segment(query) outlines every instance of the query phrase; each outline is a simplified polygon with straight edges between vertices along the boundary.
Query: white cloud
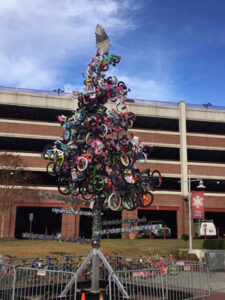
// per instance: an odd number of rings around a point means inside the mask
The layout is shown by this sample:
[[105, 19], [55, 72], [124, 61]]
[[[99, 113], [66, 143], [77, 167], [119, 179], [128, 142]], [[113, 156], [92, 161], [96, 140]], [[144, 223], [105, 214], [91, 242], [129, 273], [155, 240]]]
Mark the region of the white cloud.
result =
[[57, 87], [60, 75], [60, 69], [65, 66], [69, 65], [69, 61], [75, 58], [80, 63], [80, 57], [85, 54], [86, 56], [93, 55], [93, 49], [95, 52], [95, 39], [94, 35], [96, 23], [102, 25], [112, 39], [116, 34], [122, 34], [133, 27], [134, 25], [129, 17], [129, 11], [135, 9], [133, 0], [126, 0], [122, 7], [119, 0], [114, 0], [76, 0], [39, 0], [35, 1], [25, 0], [9, 0], [0, 2], [0, 34], [1, 38], [0, 43], [0, 85], [14, 85], [22, 87], [35, 88], [47, 88], [53, 84], [53, 81]]
[[130, 77], [126, 76], [120, 76], [119, 79], [120, 80], [124, 81], [126, 83], [127, 87], [131, 89], [131, 92], [128, 93], [128, 98], [129, 98], [160, 101], [174, 101], [174, 96], [173, 87], [171, 83], [153, 80], [144, 80], [139, 78], [135, 76]]

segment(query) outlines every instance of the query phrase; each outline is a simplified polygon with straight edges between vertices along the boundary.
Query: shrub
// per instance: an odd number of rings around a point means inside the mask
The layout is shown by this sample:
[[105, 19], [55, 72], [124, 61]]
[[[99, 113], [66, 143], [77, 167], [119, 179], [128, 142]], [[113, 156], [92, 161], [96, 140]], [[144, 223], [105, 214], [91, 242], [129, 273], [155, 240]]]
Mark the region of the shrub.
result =
[[225, 249], [225, 240], [223, 239], [207, 239], [209, 240], [204, 240], [203, 245], [203, 249], [213, 249], [211, 250]]
[[184, 233], [181, 237], [181, 239], [185, 241], [189, 240], [189, 235], [185, 234]]

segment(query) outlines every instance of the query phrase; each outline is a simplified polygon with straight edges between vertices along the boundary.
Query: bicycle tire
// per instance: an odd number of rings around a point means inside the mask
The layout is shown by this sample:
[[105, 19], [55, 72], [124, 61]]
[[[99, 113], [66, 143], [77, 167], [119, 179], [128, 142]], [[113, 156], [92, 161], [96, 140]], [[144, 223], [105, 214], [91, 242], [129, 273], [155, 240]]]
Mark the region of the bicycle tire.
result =
[[130, 163], [130, 159], [129, 158], [126, 154], [122, 153], [121, 152], [119, 159], [120, 157], [120, 162], [122, 165], [122, 166], [126, 168], [129, 167]]
[[154, 196], [153, 195], [150, 191], [147, 190], [143, 192], [143, 190], [141, 194], [140, 192], [139, 203], [141, 207], [146, 207], [151, 206], [154, 200]]
[[80, 189], [79, 185], [75, 182], [71, 182], [69, 185], [69, 187], [71, 195], [75, 196], [79, 195], [80, 191]]
[[86, 140], [86, 135], [83, 131], [83, 133], [78, 133], [74, 138], [75, 143], [80, 144], [84, 144]]
[[[88, 160], [86, 159], [87, 158], [82, 156], [78, 158], [77, 161], [77, 169], [82, 172], [82, 171], [86, 170], [86, 169], [88, 165]], [[79, 162], [78, 160], [79, 158]]]
[[151, 176], [153, 178], [153, 182], [152, 184], [153, 188], [158, 188], [160, 187], [162, 183], [162, 179], [161, 174], [158, 170], [153, 170]]
[[104, 181], [104, 177], [98, 174], [97, 175], [96, 174], [92, 180], [92, 185], [95, 190], [99, 192], [103, 190], [105, 183]]
[[108, 129], [106, 125], [105, 124], [101, 124], [100, 127], [99, 137], [100, 136], [102, 138], [106, 136], [108, 132]]
[[128, 128], [132, 128], [134, 123], [133, 119], [132, 118], [128, 118], [127, 122]]
[[70, 137], [71, 134], [69, 129], [65, 129], [63, 132], [63, 138], [66, 142], [67, 141], [71, 138]]
[[87, 145], [91, 145], [91, 144], [96, 138], [96, 134], [92, 131], [91, 131], [87, 133], [85, 140], [87, 144]]
[[127, 89], [127, 88], [124, 82], [123, 81], [119, 81], [117, 85], [118, 87], [122, 87], [124, 90]]
[[54, 167], [54, 171], [56, 175], [59, 175], [60, 174], [63, 162], [62, 160], [64, 160], [64, 156], [63, 158], [60, 158], [55, 162]]
[[119, 170], [113, 169], [110, 175], [109, 176], [109, 177], [114, 185], [117, 186], [122, 185], [120, 184], [124, 183], [124, 179], [123, 176]]
[[128, 135], [127, 131], [123, 128], [121, 129], [117, 132], [117, 137], [118, 141], [121, 146], [127, 146], [127, 145], [129, 141]]
[[55, 162], [49, 162], [47, 166], [46, 165], [46, 170], [49, 176], [56, 176], [56, 174], [54, 170], [55, 168]]
[[117, 95], [115, 91], [111, 90], [109, 93], [109, 100], [114, 103], [115, 102], [117, 101]]
[[80, 191], [82, 196], [84, 200], [89, 200], [93, 197], [94, 193], [94, 191], [93, 187], [89, 182], [85, 181], [84, 181], [81, 186]]
[[132, 203], [133, 202], [131, 202], [127, 200], [122, 199], [121, 202], [123, 208], [129, 211], [135, 210], [136, 209]]
[[63, 195], [68, 195], [70, 194], [69, 181], [67, 179], [61, 178], [58, 183], [58, 191]]
[[105, 63], [102, 63], [100, 66], [101, 71], [107, 71], [109, 69], [109, 65]]
[[113, 192], [113, 194], [112, 192], [108, 198], [108, 206], [111, 210], [116, 211], [119, 209], [120, 209], [121, 205], [121, 199], [118, 193]]
[[54, 159], [54, 154], [49, 152], [49, 150], [52, 150], [52, 145], [48, 144], [44, 146], [42, 153], [42, 157], [47, 160], [48, 159]]

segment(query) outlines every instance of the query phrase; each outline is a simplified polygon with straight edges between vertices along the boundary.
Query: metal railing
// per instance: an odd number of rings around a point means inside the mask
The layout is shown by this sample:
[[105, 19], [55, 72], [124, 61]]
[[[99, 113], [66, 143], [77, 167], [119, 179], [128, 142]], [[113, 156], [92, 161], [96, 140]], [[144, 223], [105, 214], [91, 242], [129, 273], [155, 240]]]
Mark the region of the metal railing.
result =
[[[65, 92], [59, 89], [54, 91], [42, 90], [30, 89], [22, 88], [10, 87], [0, 86], [0, 90], [4, 91], [19, 92], [24, 93], [43, 94], [50, 95], [54, 96], [67, 97], [72, 99], [72, 93]], [[155, 100], [139, 99], [128, 98], [127, 101], [129, 103], [138, 103], [150, 105], [161, 106], [170, 106], [177, 107], [179, 102], [159, 101]], [[198, 104], [186, 103], [186, 107], [191, 108], [209, 109], [212, 110], [225, 110], [225, 106], [217, 106], [206, 104]]]
[[225, 250], [210, 250], [205, 253], [204, 259], [207, 264], [207, 266], [208, 264], [210, 275], [212, 271], [216, 271], [225, 270]]
[[30, 89], [22, 88], [10, 87], [0, 86], [0, 90], [2, 90], [14, 92], [28, 93], [39, 94], [43, 94], [64, 97], [71, 97], [72, 95], [71, 93], [67, 93], [63, 91], [59, 90], [50, 91], [46, 90], [42, 90]]
[[[164, 294], [163, 279], [160, 270], [138, 269], [139, 270], [116, 271], [111, 274], [109, 278], [109, 292], [108, 290], [110, 300], [125, 299], [130, 299], [141, 300], [145, 299], [152, 300], [161, 299], [165, 299]], [[128, 296], [127, 298], [124, 298], [117, 286], [114, 280], [115, 274], [122, 284]]]
[[0, 299], [9, 300], [14, 299], [15, 291], [15, 289], [14, 289], [16, 277], [15, 278], [16, 271], [14, 266], [10, 264], [0, 264]]
[[[105, 281], [108, 286], [106, 290], [110, 300], [124, 299], [147, 300], [155, 300], [159, 299], [166, 300], [177, 300], [206, 299], [210, 296], [209, 281], [209, 274], [207, 265], [202, 263], [195, 263], [180, 261], [173, 263], [164, 261], [164, 263], [157, 268], [143, 267], [133, 264], [137, 269], [129, 270], [132, 264], [128, 263], [126, 258], [134, 258], [132, 257], [124, 257], [123, 264], [120, 264], [112, 266], [114, 271], [110, 274], [100, 265], [100, 279]], [[82, 274], [78, 277], [73, 272], [48, 269], [49, 264], [42, 268], [34, 268], [16, 267], [11, 264], [0, 264], [0, 299], [9, 300], [40, 299], [55, 299], [60, 296], [69, 282], [73, 282], [66, 292], [66, 299], [75, 300], [77, 296], [77, 285], [82, 283], [83, 280], [88, 281], [94, 276], [91, 266], [87, 265], [87, 269], [83, 270]], [[119, 289], [118, 280], [122, 285], [124, 289]], [[76, 255], [71, 255], [71, 260], [76, 260]], [[141, 261], [138, 257], [136, 262]]]
[[166, 300], [170, 299], [173, 300], [206, 299], [210, 296], [209, 281], [209, 276], [207, 266], [204, 264], [195, 263], [195, 264], [172, 265], [165, 267], [163, 266], [157, 270], [152, 268], [135, 270], [117, 271], [110, 275], [109, 280], [109, 300], [124, 299], [116, 285], [113, 278], [114, 273], [120, 280], [124, 288], [128, 295], [127, 299], [131, 299], [140, 300], [144, 299], [153, 300], [159, 299]]
[[66, 283], [73, 279], [73, 284], [71, 288], [68, 292], [66, 296], [68, 300], [75, 300], [77, 291], [77, 280], [76, 275], [72, 272], [66, 272], [54, 270], [31, 268], [26, 268], [18, 267], [16, 268], [12, 265], [0, 264], [0, 269], [1, 273], [0, 280], [0, 299], [9, 300], [40, 299], [56, 299], [61, 293], [65, 289]]
[[171, 265], [167, 267], [166, 274], [164, 279], [165, 295], [165, 299], [171, 299], [175, 300], [186, 299], [205, 299], [210, 296], [209, 279], [209, 275], [208, 268], [206, 264], [194, 263], [188, 263], [190, 264], [178, 265]]

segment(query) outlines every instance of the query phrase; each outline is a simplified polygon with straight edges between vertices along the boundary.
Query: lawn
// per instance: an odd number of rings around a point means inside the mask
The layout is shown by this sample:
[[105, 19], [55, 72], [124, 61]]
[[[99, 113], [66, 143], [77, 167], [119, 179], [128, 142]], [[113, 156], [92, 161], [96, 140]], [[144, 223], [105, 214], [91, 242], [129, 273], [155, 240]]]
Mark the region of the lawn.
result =
[[[54, 241], [32, 240], [15, 240], [0, 240], [0, 254], [20, 257], [38, 257], [45, 256], [58, 257], [65, 254], [89, 254], [92, 245], [88, 244], [71, 243]], [[113, 254], [118, 253], [122, 255], [139, 256], [155, 256], [158, 252], [158, 254], [167, 256], [171, 253], [180, 249], [188, 249], [188, 241], [186, 241], [175, 239], [165, 239], [167, 240], [159, 239], [138, 239], [134, 240], [120, 239], [103, 239], [101, 242], [101, 249], [103, 253]], [[203, 240], [193, 240], [193, 249], [201, 249], [202, 247]]]

